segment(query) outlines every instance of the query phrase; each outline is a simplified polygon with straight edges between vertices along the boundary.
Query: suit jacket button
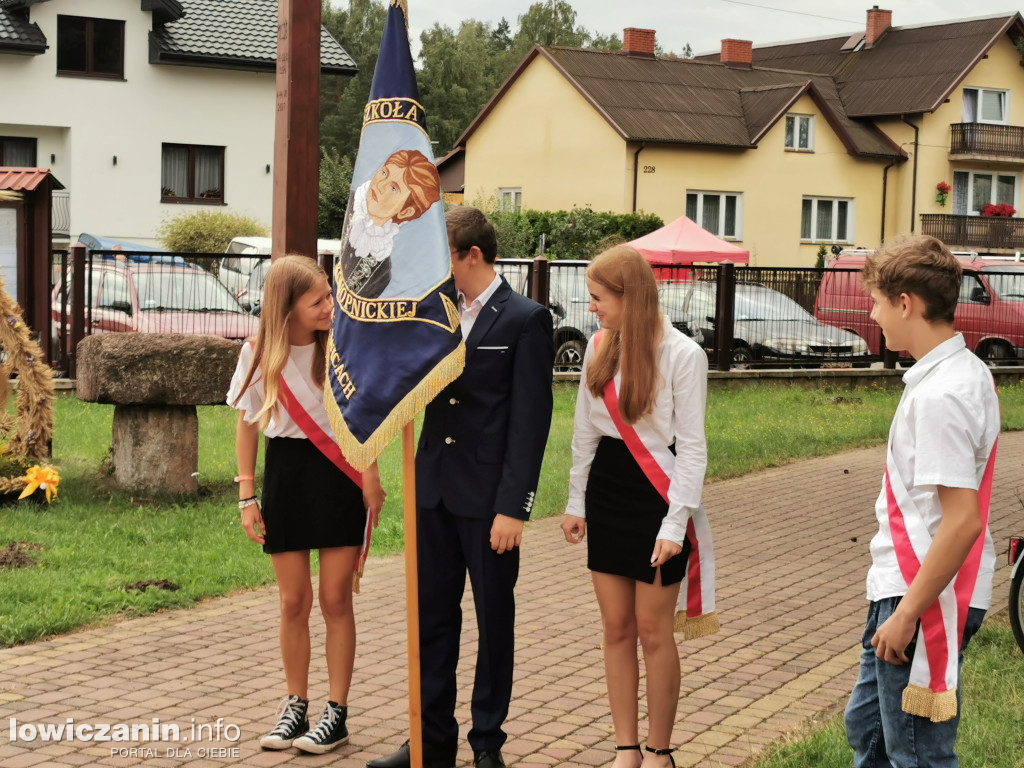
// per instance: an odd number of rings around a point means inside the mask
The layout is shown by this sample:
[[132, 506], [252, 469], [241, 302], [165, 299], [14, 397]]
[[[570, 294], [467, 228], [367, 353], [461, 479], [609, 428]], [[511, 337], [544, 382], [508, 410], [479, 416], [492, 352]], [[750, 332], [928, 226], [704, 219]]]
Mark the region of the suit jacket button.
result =
[[444, 442], [446, 443], [444, 444], [450, 445], [454, 443], [455, 441], [454, 439], [450, 437], [446, 437]]
[[455, 398], [450, 398], [449, 403], [451, 404], [449, 405], [454, 405], [458, 404], [459, 401]]

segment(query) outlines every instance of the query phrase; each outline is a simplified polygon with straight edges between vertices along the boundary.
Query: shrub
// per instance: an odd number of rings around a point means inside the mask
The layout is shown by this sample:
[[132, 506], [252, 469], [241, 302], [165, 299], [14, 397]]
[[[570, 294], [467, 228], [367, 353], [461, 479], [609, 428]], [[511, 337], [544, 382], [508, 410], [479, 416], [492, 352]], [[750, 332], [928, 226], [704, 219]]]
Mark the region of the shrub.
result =
[[532, 258], [539, 253], [540, 235], [545, 235], [545, 255], [553, 259], [589, 259], [603, 250], [616, 244], [634, 239], [662, 227], [664, 223], [660, 217], [650, 214], [639, 213], [618, 214], [607, 212], [596, 213], [589, 208], [576, 208], [567, 211], [499, 210], [496, 198], [491, 197], [472, 203], [487, 213], [495, 227], [498, 239], [498, 254], [500, 258]]
[[234, 213], [223, 212], [199, 211], [180, 215], [163, 222], [158, 229], [157, 234], [168, 251], [183, 253], [222, 253], [233, 238], [245, 236], [267, 236], [268, 228], [253, 218]]
[[319, 238], [336, 239], [341, 237], [351, 189], [353, 166], [349, 157], [340, 155], [336, 150], [323, 149], [319, 169], [319, 201], [317, 229]]

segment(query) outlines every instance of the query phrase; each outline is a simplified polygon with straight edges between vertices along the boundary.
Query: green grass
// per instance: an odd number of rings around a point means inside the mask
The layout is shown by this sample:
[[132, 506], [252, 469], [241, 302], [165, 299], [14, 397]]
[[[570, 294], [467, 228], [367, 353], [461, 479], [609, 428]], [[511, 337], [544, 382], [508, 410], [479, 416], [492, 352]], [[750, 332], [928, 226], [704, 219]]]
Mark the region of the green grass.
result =
[[[963, 671], [963, 691], [964, 711], [959, 728], [957, 750], [962, 768], [1020, 768], [1024, 762], [1024, 660], [1014, 641], [1004, 612], [991, 617], [971, 642], [966, 653]], [[845, 768], [852, 764], [853, 753], [847, 742], [841, 713], [805, 737], [772, 747], [752, 768]]]
[[[38, 564], [20, 569], [0, 569], [0, 648], [98, 623], [116, 615], [134, 616], [272, 582], [270, 560], [242, 534], [236, 506], [234, 440], [235, 412], [226, 406], [200, 408], [200, 493], [184, 498], [145, 497], [122, 492], [104, 470], [109, 451], [113, 407], [80, 402], [69, 396], [56, 401], [54, 459], [61, 471], [60, 499], [50, 507], [30, 500], [0, 506], [0, 549], [12, 541], [33, 542], [44, 548], [27, 552]], [[828, 391], [759, 384], [742, 390], [713, 390], [709, 395], [707, 421], [710, 480], [731, 477], [805, 457], [883, 442], [900, 393], [876, 388]], [[576, 385], [555, 385], [555, 412], [533, 518], [561, 514], [566, 502]], [[372, 549], [374, 555], [398, 551], [402, 545], [401, 440], [396, 440], [380, 458], [381, 473], [388, 497]], [[1000, 389], [1005, 429], [1024, 429], [1024, 384]], [[153, 590], [125, 592], [125, 585], [161, 578], [177, 583], [178, 591]]]

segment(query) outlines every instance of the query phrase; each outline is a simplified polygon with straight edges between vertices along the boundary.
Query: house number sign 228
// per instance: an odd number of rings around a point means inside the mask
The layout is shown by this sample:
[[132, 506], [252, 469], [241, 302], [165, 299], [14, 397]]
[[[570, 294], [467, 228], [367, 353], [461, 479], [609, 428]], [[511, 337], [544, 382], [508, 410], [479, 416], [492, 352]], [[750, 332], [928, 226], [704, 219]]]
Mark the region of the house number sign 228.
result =
[[651, 174], [655, 173], [655, 165], [643, 165], [643, 173], [647, 174]]

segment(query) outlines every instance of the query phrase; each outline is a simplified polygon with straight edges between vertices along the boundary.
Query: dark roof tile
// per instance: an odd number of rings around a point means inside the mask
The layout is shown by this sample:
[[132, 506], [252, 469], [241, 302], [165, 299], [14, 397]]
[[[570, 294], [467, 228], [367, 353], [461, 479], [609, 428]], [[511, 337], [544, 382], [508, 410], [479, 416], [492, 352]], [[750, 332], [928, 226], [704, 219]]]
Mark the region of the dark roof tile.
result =
[[46, 50], [47, 44], [45, 36], [36, 24], [28, 20], [25, 13], [15, 8], [0, 7], [0, 51], [10, 53], [14, 52], [23, 53], [41, 53]]
[[[274, 70], [276, 60], [278, 0], [178, 0], [186, 15], [182, 18], [157, 26], [152, 34], [156, 60], [162, 63], [202, 63], [220, 66]], [[326, 73], [355, 73], [357, 64], [326, 29], [321, 28], [321, 70]]]

